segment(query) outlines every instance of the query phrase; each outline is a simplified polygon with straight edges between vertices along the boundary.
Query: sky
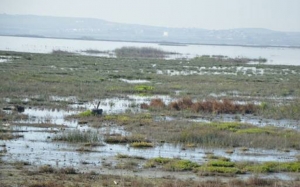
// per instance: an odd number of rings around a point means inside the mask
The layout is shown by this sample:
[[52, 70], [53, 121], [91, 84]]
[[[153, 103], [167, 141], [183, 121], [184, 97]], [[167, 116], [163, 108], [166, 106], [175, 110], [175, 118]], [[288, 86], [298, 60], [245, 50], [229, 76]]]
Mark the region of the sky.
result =
[[213, 29], [217, 30], [222, 29], [247, 28], [263, 28], [280, 31], [287, 31], [300, 32], [300, 0], [0, 0], [0, 14], [23, 14], [53, 16], [74, 17], [96, 18], [116, 22], [156, 26], [194, 28]]

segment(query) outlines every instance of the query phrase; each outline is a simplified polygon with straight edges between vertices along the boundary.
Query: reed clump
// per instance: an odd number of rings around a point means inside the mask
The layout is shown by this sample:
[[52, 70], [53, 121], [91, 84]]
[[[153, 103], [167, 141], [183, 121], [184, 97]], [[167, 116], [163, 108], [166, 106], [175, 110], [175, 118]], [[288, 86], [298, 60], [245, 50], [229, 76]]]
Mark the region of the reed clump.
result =
[[72, 143], [83, 143], [94, 142], [98, 142], [100, 141], [100, 137], [97, 132], [93, 131], [88, 131], [84, 132], [79, 130], [72, 130], [68, 131], [65, 131], [61, 133], [56, 135], [53, 137], [53, 141], [64, 141]]
[[[194, 101], [193, 102], [191, 98], [183, 98], [176, 101], [171, 102], [168, 106], [167, 108], [169, 109], [178, 111], [183, 110], [189, 110], [195, 112], [211, 113], [218, 114], [236, 114], [240, 113], [245, 114], [252, 114], [256, 112], [259, 108], [259, 107], [251, 103], [241, 104], [234, 103], [234, 102], [228, 99], [218, 100]], [[145, 104], [145, 103], [141, 106], [145, 109], [149, 108], [164, 109], [166, 105], [165, 104], [162, 100], [158, 99], [152, 99], [149, 105]]]

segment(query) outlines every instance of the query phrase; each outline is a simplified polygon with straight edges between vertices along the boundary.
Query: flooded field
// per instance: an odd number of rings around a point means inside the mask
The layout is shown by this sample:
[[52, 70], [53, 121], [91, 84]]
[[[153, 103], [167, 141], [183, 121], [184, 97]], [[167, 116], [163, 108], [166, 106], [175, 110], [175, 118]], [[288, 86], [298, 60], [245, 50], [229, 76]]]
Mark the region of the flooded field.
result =
[[[0, 63], [1, 94], [0, 105], [0, 143], [1, 175], [10, 176], [6, 173], [10, 167], [19, 171], [16, 164], [23, 164], [21, 168], [27, 172], [41, 171], [43, 167], [54, 170], [73, 168], [77, 174], [92, 174], [98, 176], [112, 175], [160, 179], [202, 181], [215, 180], [217, 175], [223, 181], [237, 180], [249, 181], [254, 175], [266, 180], [295, 181], [299, 180], [300, 132], [299, 104], [300, 92], [299, 82], [300, 66], [276, 66], [264, 64], [245, 64], [229, 62], [220, 62], [213, 58], [198, 58], [186, 60], [138, 59], [119, 58], [115, 59], [65, 54], [38, 54], [6, 52], [0, 55], [10, 63]], [[9, 58], [15, 55], [19, 58]]]

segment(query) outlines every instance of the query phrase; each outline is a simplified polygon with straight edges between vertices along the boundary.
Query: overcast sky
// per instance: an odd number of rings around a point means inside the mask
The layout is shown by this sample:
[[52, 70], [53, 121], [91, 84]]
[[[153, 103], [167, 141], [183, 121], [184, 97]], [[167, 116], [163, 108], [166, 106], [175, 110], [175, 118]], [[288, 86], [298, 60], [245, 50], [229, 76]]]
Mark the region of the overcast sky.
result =
[[83, 17], [96, 18], [123, 23], [130, 23], [157, 26], [176, 27], [215, 29], [250, 28], [264, 28], [282, 31], [296, 31], [300, 32], [300, 0], [0, 0], [0, 13], [15, 14], [47, 15], [52, 16], [77, 17]]

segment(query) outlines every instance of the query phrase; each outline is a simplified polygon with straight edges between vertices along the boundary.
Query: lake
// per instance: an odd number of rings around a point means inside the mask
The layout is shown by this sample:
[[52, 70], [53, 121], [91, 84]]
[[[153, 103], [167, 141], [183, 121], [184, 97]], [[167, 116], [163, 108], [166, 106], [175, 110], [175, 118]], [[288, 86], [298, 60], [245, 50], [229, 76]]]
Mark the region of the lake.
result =
[[284, 65], [300, 65], [300, 48], [271, 47], [254, 47], [211, 45], [180, 45], [176, 46], [170, 45], [160, 45], [156, 43], [143, 43], [131, 42], [109, 41], [92, 41], [84, 40], [62, 39], [40, 38], [20, 37], [4, 36], [0, 36], [0, 50], [23, 52], [44, 53], [49, 53], [55, 50], [62, 50], [71, 52], [82, 53], [82, 51], [89, 49], [104, 51], [111, 51], [125, 46], [140, 47], [152, 47], [161, 49], [167, 51], [180, 53], [180, 55], [176, 55], [175, 58], [191, 58], [203, 55], [221, 55], [235, 58], [235, 57], [258, 58], [265, 58], [268, 60], [267, 64]]

